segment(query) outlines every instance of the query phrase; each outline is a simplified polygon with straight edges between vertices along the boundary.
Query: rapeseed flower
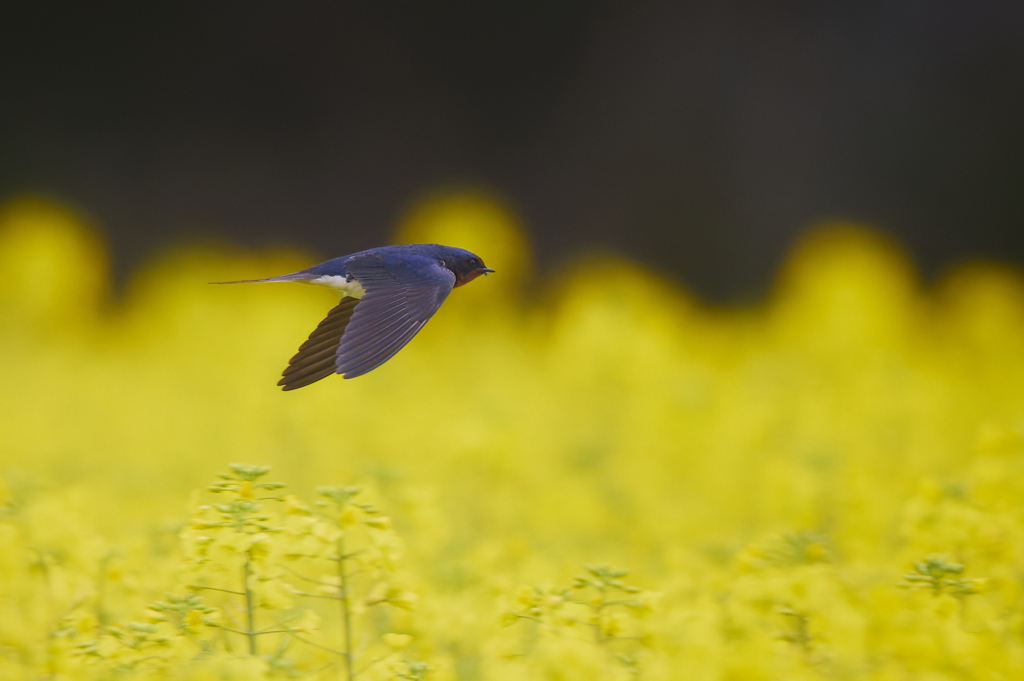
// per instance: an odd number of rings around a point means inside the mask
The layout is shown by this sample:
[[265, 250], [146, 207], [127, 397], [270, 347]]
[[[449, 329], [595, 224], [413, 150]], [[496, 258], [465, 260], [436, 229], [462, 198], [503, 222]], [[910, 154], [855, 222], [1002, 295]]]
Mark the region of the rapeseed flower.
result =
[[[298, 269], [316, 258], [293, 252], [248, 253], [198, 246], [165, 252], [131, 278], [122, 296], [112, 297], [107, 255], [95, 229], [72, 210], [36, 199], [11, 202], [0, 214], [0, 568], [0, 678], [17, 680], [322, 678], [476, 680], [571, 679], [1014, 679], [1024, 673], [1024, 319], [1024, 282], [1016, 271], [989, 264], [968, 264], [926, 287], [895, 243], [860, 225], [821, 225], [797, 246], [765, 301], [740, 307], [713, 307], [635, 264], [607, 254], [578, 262], [540, 290], [524, 290], [532, 258], [515, 216], [487, 195], [438, 195], [414, 208], [398, 230], [398, 240], [453, 243], [481, 253], [500, 274], [454, 295], [414, 342], [387, 365], [356, 381], [328, 380], [286, 396], [272, 387], [292, 345], [333, 302], [329, 293], [308, 287], [207, 287], [204, 282]], [[618, 273], [613, 288], [594, 271]]]

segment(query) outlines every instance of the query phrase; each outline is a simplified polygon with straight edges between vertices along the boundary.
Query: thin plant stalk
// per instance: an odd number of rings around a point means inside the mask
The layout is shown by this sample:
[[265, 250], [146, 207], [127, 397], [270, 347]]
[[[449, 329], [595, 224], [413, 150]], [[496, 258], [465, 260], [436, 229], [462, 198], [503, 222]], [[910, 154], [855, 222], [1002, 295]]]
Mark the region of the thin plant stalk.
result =
[[257, 635], [255, 629], [255, 616], [252, 591], [250, 587], [250, 581], [251, 573], [250, 562], [251, 556], [247, 549], [243, 567], [244, 592], [245, 596], [247, 620], [247, 634], [249, 641], [249, 653], [253, 656], [257, 655]]
[[345, 658], [346, 678], [351, 681], [355, 678], [351, 633], [351, 613], [348, 595], [348, 577], [346, 573], [346, 556], [344, 548], [344, 539], [343, 535], [337, 540], [338, 562], [337, 560], [340, 586], [339, 600], [341, 605]]

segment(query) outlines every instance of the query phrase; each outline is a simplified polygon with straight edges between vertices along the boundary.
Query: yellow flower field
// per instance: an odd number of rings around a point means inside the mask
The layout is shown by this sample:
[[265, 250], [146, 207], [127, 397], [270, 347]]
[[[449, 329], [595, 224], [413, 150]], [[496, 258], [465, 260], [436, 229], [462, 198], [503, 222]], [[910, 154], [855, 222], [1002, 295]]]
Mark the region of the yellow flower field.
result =
[[767, 300], [749, 307], [709, 307], [654, 273], [608, 256], [579, 260], [557, 278], [532, 283], [529, 248], [511, 215], [484, 196], [458, 195], [429, 199], [409, 214], [396, 239], [454, 244], [478, 252], [498, 273], [457, 290], [423, 332], [388, 364], [355, 381], [330, 378], [291, 394], [274, 387], [284, 363], [336, 300], [330, 291], [295, 284], [210, 287], [206, 282], [276, 275], [315, 263], [316, 256], [284, 250], [255, 254], [212, 245], [168, 251], [113, 294], [104, 244], [79, 214], [41, 200], [21, 199], [0, 208], [0, 679], [415, 679], [499, 681], [621, 679], [708, 681], [831, 679], [939, 680], [1024, 679], [1024, 283], [1016, 272], [993, 265], [966, 265], [926, 288], [898, 247], [864, 227], [834, 224], [813, 230], [791, 254]]

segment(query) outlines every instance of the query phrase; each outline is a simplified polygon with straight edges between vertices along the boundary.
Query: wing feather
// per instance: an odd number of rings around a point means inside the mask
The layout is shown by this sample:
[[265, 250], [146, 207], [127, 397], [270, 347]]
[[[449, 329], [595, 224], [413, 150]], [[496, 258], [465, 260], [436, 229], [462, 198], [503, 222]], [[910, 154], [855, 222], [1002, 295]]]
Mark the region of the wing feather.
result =
[[291, 359], [278, 384], [286, 391], [306, 386], [334, 373], [338, 346], [359, 300], [351, 297], [345, 297], [328, 314], [300, 347], [299, 351]]
[[349, 367], [345, 374], [346, 379], [361, 375], [379, 366], [392, 356], [399, 350], [406, 345], [425, 324], [425, 322], [417, 322], [403, 327], [400, 333], [393, 335], [387, 344], [377, 348], [370, 348], [368, 352], [348, 360]]

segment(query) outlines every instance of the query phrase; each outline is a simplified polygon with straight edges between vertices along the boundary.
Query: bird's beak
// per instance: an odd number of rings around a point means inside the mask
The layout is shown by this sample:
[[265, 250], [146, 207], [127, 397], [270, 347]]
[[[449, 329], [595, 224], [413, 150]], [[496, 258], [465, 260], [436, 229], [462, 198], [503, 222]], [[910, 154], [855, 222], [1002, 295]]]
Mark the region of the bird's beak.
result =
[[494, 269], [485, 267], [480, 269], [480, 270], [485, 276], [490, 273], [494, 273], [495, 271]]

